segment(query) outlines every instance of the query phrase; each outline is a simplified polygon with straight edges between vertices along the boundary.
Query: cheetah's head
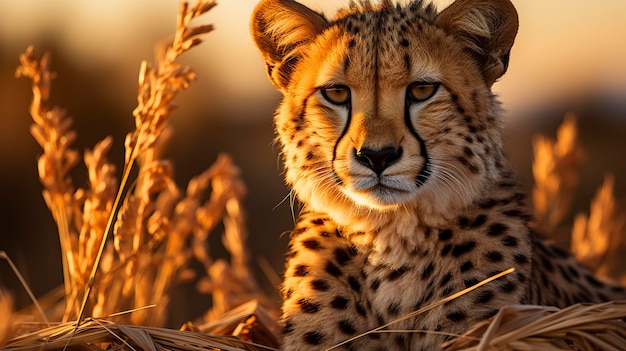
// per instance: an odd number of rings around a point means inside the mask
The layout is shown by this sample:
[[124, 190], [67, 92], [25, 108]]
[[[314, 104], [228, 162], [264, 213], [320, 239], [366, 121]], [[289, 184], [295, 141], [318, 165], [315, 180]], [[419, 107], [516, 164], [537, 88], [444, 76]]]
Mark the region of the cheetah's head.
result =
[[276, 114], [275, 123], [286, 167], [286, 177], [301, 201], [314, 209], [328, 213], [340, 222], [349, 221], [355, 216], [383, 215], [402, 208], [432, 215], [468, 205], [478, 197], [502, 166], [499, 104], [491, 92], [491, 85], [506, 71], [509, 53], [517, 31], [517, 13], [509, 0], [458, 0], [440, 13], [418, 0], [405, 6], [395, 5], [386, 0], [377, 5], [362, 2], [340, 11], [332, 21], [292, 0], [263, 0], [256, 8], [252, 18], [252, 35], [265, 60], [270, 81], [283, 93], [284, 99]]

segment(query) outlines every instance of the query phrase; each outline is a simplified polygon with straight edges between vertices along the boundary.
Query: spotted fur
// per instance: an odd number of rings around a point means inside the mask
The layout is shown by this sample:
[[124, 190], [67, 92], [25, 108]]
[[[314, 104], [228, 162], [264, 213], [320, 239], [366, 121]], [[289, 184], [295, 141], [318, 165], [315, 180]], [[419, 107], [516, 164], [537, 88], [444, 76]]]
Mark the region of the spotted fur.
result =
[[405, 5], [394, 5], [390, 1], [353, 3], [330, 20], [292, 0], [262, 0], [252, 16], [252, 35], [265, 60], [269, 79], [285, 95], [274, 119], [286, 170], [286, 179], [305, 207], [292, 234], [283, 287], [284, 348], [288, 350], [322, 350], [392, 321], [514, 266], [515, 272], [428, 312], [387, 326], [385, 331], [355, 339], [341, 347], [357, 350], [435, 350], [451, 334], [464, 332], [472, 323], [488, 318], [506, 304], [529, 303], [562, 306], [584, 301], [604, 301], [626, 296], [623, 289], [600, 282], [567, 253], [540, 240], [531, 230], [527, 200], [514, 178], [502, 151], [502, 109], [490, 86], [505, 73], [517, 28], [517, 12], [508, 0], [458, 0], [438, 14], [432, 5], [417, 0]]

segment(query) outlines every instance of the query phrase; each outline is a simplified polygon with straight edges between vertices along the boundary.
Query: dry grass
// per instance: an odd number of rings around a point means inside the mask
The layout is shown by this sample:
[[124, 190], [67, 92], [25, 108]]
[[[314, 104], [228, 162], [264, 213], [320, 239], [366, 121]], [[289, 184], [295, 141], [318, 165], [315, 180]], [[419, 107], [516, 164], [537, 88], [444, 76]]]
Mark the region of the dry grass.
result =
[[[535, 181], [533, 192], [533, 198], [535, 225], [539, 231], [545, 234], [553, 233], [570, 211], [578, 182], [578, 169], [584, 162], [584, 152], [578, 141], [575, 116], [569, 113], [558, 130], [556, 141], [540, 136], [534, 139], [534, 153], [533, 174]], [[575, 217], [571, 232], [570, 249], [577, 259], [590, 268], [600, 277], [607, 279], [626, 283], [626, 259], [622, 256], [626, 247], [626, 220], [614, 196], [614, 178], [608, 174], [596, 196], [592, 201], [589, 215], [579, 214]]]
[[504, 307], [493, 317], [486, 321], [478, 323], [462, 336], [454, 339], [443, 346], [446, 351], [523, 350], [573, 350], [626, 350], [626, 323], [621, 319], [626, 318], [626, 301], [618, 301], [600, 304], [584, 305], [574, 305], [561, 310], [554, 307], [527, 305], [520, 305]]
[[[0, 294], [0, 346], [10, 350], [35, 349], [124, 350], [196, 350], [200, 349], [253, 350], [276, 349], [280, 344], [274, 306], [264, 296], [251, 272], [246, 242], [247, 235], [242, 200], [246, 191], [237, 168], [227, 155], [222, 155], [206, 170], [182, 188], [173, 181], [173, 165], [161, 157], [170, 135], [168, 124], [175, 97], [196, 78], [192, 70], [175, 62], [179, 56], [201, 42], [200, 36], [213, 28], [209, 25], [191, 26], [192, 21], [216, 5], [213, 0], [200, 0], [192, 7], [181, 3], [174, 40], [164, 47], [154, 65], [143, 62], [140, 67], [138, 104], [133, 113], [136, 128], [125, 138], [125, 161], [119, 179], [115, 166], [106, 159], [114, 141], [108, 136], [82, 155], [88, 174], [88, 187], [76, 188], [69, 172], [79, 163], [80, 154], [70, 147], [76, 136], [71, 120], [63, 110], [49, 106], [52, 77], [47, 54], [37, 61], [31, 47], [21, 57], [17, 75], [32, 79], [33, 100], [29, 111], [34, 121], [30, 132], [44, 151], [37, 162], [44, 197], [57, 225], [63, 260], [64, 285], [57, 296], [63, 296], [61, 303], [47, 302], [47, 318], [60, 322], [46, 328], [35, 312], [26, 315], [14, 313], [10, 296]], [[626, 349], [626, 328], [620, 318], [626, 318], [626, 302], [616, 302], [586, 306], [577, 305], [563, 310], [539, 306], [511, 306], [447, 343], [446, 350], [547, 350]], [[543, 137], [536, 138], [533, 171], [536, 182], [533, 197], [537, 227], [549, 234], [560, 224], [569, 210], [578, 181], [577, 170], [584, 159], [582, 149], [578, 146], [575, 119], [570, 114], [559, 129], [556, 142]], [[608, 177], [592, 204], [590, 216], [579, 215], [573, 225], [572, 252], [603, 275], [616, 277], [623, 273], [615, 264], [624, 248], [624, 223], [612, 194], [613, 180]], [[199, 326], [188, 322], [181, 331], [159, 328], [166, 321], [171, 287], [195, 274], [187, 267], [193, 259], [204, 268], [198, 287], [201, 292], [211, 295], [212, 306]], [[222, 243], [230, 255], [230, 260], [215, 260], [208, 254], [207, 239], [221, 222], [224, 228]], [[403, 317], [409, 318], [444, 303], [447, 299]], [[379, 332], [382, 326], [367, 333]]]
[[589, 215], [578, 214], [575, 219], [572, 232], [571, 250], [580, 261], [593, 269], [598, 276], [614, 280], [626, 285], [626, 260], [623, 256], [626, 251], [626, 218], [620, 213], [618, 205], [613, 195], [614, 181], [613, 176], [606, 176], [603, 184], [592, 201]]
[[[230, 313], [225, 321], [206, 326], [202, 329], [191, 325], [185, 330], [180, 330], [143, 326], [116, 324], [108, 319], [95, 319], [89, 318], [77, 328], [74, 322], [60, 323], [54, 326], [25, 333], [12, 339], [3, 350], [28, 350], [32, 349], [61, 350], [86, 350], [93, 351], [116, 350], [161, 350], [184, 351], [209, 350], [244, 351], [277, 350], [278, 342], [273, 325], [262, 324], [269, 320], [263, 307], [255, 303], [249, 303]], [[265, 343], [252, 342], [259, 339]], [[262, 320], [256, 317], [262, 315]], [[203, 330], [216, 333], [208, 333]]]
[[563, 220], [570, 209], [578, 182], [578, 169], [584, 161], [584, 153], [578, 144], [576, 122], [574, 114], [568, 114], [557, 132], [557, 138], [555, 142], [543, 136], [537, 136], [533, 142], [534, 154], [535, 158], [532, 167], [532, 171], [535, 182], [535, 187], [532, 192], [535, 223], [536, 227], [543, 233], [553, 233], [557, 227]]
[[[98, 318], [144, 306], [154, 307], [111, 317], [114, 322], [150, 326], [162, 326], [166, 322], [170, 288], [181, 281], [190, 279], [194, 273], [187, 268], [190, 261], [196, 259], [204, 268], [200, 291], [212, 295], [213, 309], [206, 314], [211, 319], [244, 302], [255, 298], [267, 303], [250, 270], [246, 246], [245, 213], [241, 205], [246, 190], [236, 167], [228, 156], [222, 155], [205, 171], [190, 181], [184, 189], [180, 189], [173, 180], [173, 166], [161, 156], [169, 138], [168, 121], [174, 107], [173, 99], [195, 79], [195, 73], [189, 68], [175, 62], [181, 54], [201, 43], [200, 36], [212, 30], [212, 25], [191, 26], [192, 21], [215, 6], [213, 0], [200, 0], [190, 8], [185, 1], [180, 6], [175, 35], [171, 43], [164, 46], [154, 66], [142, 61], [139, 76], [138, 104], [134, 112], [135, 130], [127, 134], [125, 142], [125, 159], [120, 182], [116, 174], [116, 167], [106, 159], [113, 142], [109, 136], [84, 153], [84, 162], [88, 172], [88, 188], [75, 188], [69, 172], [79, 163], [79, 154], [70, 147], [77, 134], [71, 129], [72, 121], [61, 108], [49, 108], [52, 76], [48, 55], [37, 61], [31, 47], [21, 57], [17, 75], [32, 79], [33, 98], [30, 110], [34, 122], [30, 131], [43, 150], [38, 162], [40, 179], [44, 187], [43, 196], [57, 224], [63, 255], [65, 310], [63, 317], [50, 316], [52, 320], [82, 320], [84, 316]], [[207, 237], [222, 222], [224, 227], [223, 243], [231, 258], [229, 262], [222, 260], [215, 261], [209, 256]]]

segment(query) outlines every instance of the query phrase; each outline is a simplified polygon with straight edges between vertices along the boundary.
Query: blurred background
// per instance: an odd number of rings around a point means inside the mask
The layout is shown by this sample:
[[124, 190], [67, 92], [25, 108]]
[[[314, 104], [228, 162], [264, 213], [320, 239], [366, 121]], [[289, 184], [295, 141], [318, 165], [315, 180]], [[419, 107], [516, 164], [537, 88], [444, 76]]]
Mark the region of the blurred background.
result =
[[[0, 1], [0, 224], [0, 251], [7, 251], [38, 297], [62, 284], [61, 260], [56, 227], [41, 196], [41, 186], [37, 177], [36, 158], [42, 152], [29, 134], [30, 81], [13, 77], [19, 54], [33, 43], [37, 58], [46, 50], [52, 54], [52, 69], [57, 73], [52, 92], [52, 103], [66, 109], [73, 118], [78, 135], [74, 147], [82, 152], [109, 134], [116, 140], [110, 156], [121, 168], [124, 135], [134, 127], [131, 113], [136, 105], [137, 73], [142, 59], [152, 60], [155, 44], [173, 33], [178, 5], [177, 0], [54, 0]], [[520, 27], [508, 73], [494, 86], [508, 112], [506, 118], [507, 151], [525, 187], [531, 189], [532, 137], [538, 134], [553, 136], [565, 113], [571, 111], [577, 114], [582, 147], [586, 150], [587, 160], [580, 173], [582, 185], [577, 193], [573, 213], [588, 212], [589, 202], [607, 172], [615, 174], [617, 199], [626, 198], [626, 44], [626, 1], [606, 0], [592, 5], [584, 0], [513, 0], [519, 13]], [[215, 25], [215, 31], [207, 35], [204, 43], [181, 58], [198, 73], [198, 80], [176, 100], [180, 107], [171, 117], [175, 133], [166, 156], [174, 162], [178, 186], [185, 187], [188, 180], [208, 167], [220, 152], [229, 152], [240, 167], [249, 191], [246, 202], [249, 219], [249, 246], [255, 259], [266, 259], [277, 273], [281, 274], [287, 238], [280, 234], [292, 227], [292, 219], [288, 201], [283, 202], [289, 191], [283, 184], [277, 150], [273, 144], [272, 115], [280, 97], [265, 77], [264, 65], [249, 36], [248, 21], [256, 0], [222, 0], [202, 20]], [[0, 285], [13, 293], [19, 309], [30, 303], [5, 261], [0, 263]], [[187, 302], [179, 308], [183, 313], [172, 315], [171, 325], [176, 326], [203, 313], [202, 302], [181, 298]], [[306, 4], [332, 17], [333, 10], [349, 1], [302, 0]], [[73, 174], [76, 187], [86, 185], [85, 173], [80, 164]], [[438, 8], [442, 9], [452, 1], [437, 1]], [[271, 290], [271, 283], [261, 276], [260, 280]]]

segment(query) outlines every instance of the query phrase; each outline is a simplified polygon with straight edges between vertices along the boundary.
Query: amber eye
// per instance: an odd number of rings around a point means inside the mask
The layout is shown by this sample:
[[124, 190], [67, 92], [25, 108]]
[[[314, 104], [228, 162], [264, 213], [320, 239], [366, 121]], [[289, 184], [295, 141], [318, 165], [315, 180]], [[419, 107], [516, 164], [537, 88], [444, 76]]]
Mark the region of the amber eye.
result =
[[335, 85], [331, 86], [327, 86], [320, 89], [322, 96], [328, 101], [333, 104], [338, 105], [344, 105], [351, 101], [350, 100], [351, 95], [350, 90], [347, 86], [339, 85]]
[[416, 102], [421, 102], [427, 100], [433, 96], [437, 91], [439, 84], [437, 83], [418, 82], [414, 82], [409, 85], [407, 89], [407, 94], [410, 99]]

